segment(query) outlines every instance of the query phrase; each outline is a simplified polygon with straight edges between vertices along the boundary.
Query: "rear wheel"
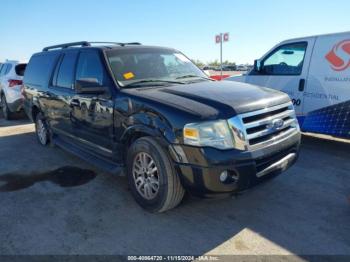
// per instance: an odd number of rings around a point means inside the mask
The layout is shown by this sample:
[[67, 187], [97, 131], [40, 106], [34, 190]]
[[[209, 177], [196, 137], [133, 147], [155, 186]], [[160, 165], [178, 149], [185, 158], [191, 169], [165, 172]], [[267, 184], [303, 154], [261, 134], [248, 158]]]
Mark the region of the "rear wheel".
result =
[[181, 201], [185, 192], [182, 186], [168, 155], [159, 144], [156, 140], [150, 137], [144, 137], [135, 141], [129, 148], [127, 159], [127, 170], [129, 186], [134, 197], [140, 206], [151, 212], [163, 212], [177, 206]]
[[46, 121], [41, 112], [39, 112], [36, 116], [35, 121], [35, 125], [36, 133], [38, 140], [41, 145], [46, 146], [50, 141], [50, 134], [49, 130], [48, 125], [46, 122]]
[[13, 112], [12, 113], [8, 107], [5, 95], [3, 94], [1, 97], [1, 103], [2, 111], [3, 115], [6, 120], [10, 120], [13, 119], [15, 114]]

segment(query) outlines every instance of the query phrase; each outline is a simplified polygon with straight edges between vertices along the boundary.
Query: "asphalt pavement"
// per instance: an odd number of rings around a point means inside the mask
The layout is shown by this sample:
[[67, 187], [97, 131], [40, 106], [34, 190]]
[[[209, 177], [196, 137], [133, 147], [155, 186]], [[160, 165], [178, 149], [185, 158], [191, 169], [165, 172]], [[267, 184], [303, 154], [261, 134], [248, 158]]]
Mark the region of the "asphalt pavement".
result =
[[350, 143], [303, 136], [301, 154], [297, 164], [280, 176], [259, 185], [238, 196], [219, 200], [202, 200], [187, 195], [180, 206], [164, 214], [150, 214], [138, 206], [130, 194], [125, 177], [120, 177], [105, 173], [74, 156], [56, 147], [43, 147], [36, 141], [33, 124], [26, 120], [5, 121], [0, 118], [0, 254], [29, 254], [33, 255], [54, 254], [92, 254], [97, 255], [122, 254], [126, 255], [165, 254], [269, 254], [296, 254], [303, 255], [335, 254], [350, 255]]

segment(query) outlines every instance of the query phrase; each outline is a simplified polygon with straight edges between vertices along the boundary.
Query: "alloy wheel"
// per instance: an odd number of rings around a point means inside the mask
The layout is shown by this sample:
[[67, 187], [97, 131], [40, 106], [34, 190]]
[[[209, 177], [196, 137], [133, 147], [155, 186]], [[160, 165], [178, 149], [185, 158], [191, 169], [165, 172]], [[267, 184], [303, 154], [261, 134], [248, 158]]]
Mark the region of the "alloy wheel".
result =
[[44, 123], [42, 119], [38, 119], [36, 124], [37, 130], [37, 135], [41, 144], [45, 145], [47, 142], [47, 130]]
[[154, 199], [157, 195], [159, 191], [159, 176], [158, 169], [155, 162], [152, 157], [148, 154], [144, 152], [139, 152], [141, 153], [136, 154], [135, 159], [134, 157], [132, 172], [135, 185], [138, 192], [142, 197], [148, 200]]

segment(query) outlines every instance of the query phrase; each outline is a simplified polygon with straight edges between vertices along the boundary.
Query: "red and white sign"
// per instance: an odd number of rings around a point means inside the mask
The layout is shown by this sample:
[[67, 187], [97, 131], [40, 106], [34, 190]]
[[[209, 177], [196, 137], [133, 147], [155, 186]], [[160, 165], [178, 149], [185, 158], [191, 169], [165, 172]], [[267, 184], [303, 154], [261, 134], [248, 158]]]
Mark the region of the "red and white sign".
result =
[[223, 34], [217, 35], [215, 36], [215, 40], [216, 44], [223, 42], [228, 42], [229, 40], [229, 33], [225, 33]]
[[226, 42], [230, 41], [229, 40], [229, 33], [225, 33], [223, 37], [223, 41]]

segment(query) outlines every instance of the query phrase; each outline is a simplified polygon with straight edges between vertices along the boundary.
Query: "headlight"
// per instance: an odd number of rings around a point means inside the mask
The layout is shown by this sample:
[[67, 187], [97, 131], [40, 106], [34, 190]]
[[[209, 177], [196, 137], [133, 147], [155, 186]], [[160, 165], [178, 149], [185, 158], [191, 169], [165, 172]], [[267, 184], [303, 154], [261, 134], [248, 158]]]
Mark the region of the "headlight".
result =
[[217, 120], [219, 121], [214, 121], [199, 123], [189, 124], [185, 125], [183, 133], [184, 135], [184, 143], [189, 145], [198, 146], [205, 147], [203, 146], [213, 147], [219, 149], [230, 149], [234, 147], [234, 140], [227, 122], [226, 120]]

